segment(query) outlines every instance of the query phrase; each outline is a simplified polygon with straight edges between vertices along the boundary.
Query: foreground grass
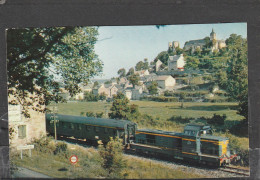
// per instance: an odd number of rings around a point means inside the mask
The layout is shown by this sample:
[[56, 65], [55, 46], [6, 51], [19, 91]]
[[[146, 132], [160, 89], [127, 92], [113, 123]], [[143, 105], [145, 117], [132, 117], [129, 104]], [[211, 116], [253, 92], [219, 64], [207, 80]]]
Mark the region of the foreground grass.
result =
[[[11, 160], [15, 165], [33, 170], [50, 176], [56, 178], [109, 178], [107, 171], [101, 167], [101, 159], [98, 153], [95, 149], [91, 148], [84, 148], [80, 146], [69, 144], [67, 153], [62, 153], [55, 155], [51, 153], [42, 152], [34, 150], [32, 152], [32, 156], [30, 159], [28, 156], [24, 155], [23, 159], [21, 160], [18, 152], [12, 151], [11, 156]], [[186, 172], [180, 169], [173, 169], [164, 165], [158, 163], [154, 163], [150, 161], [143, 161], [139, 159], [135, 158], [124, 157], [127, 162], [127, 166], [122, 172], [121, 177], [129, 179], [172, 179], [203, 178], [207, 178], [201, 175], [190, 172]], [[79, 162], [74, 166], [70, 165], [69, 158], [73, 154], [78, 156]]]

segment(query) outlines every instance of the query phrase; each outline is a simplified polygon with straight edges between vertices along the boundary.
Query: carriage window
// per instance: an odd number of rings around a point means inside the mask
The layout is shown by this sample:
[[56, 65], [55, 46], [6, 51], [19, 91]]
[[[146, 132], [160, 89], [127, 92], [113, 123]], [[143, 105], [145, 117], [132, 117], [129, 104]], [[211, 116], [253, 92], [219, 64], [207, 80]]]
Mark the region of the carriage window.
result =
[[104, 132], [107, 133], [108, 133], [108, 128], [104, 128]]
[[81, 130], [82, 128], [80, 124], [78, 124], [77, 128], [78, 126], [78, 130]]
[[73, 129], [74, 129], [74, 124], [70, 123], [70, 128]]
[[91, 127], [86, 125], [86, 130], [91, 130]]
[[95, 129], [96, 132], [99, 132], [99, 127], [96, 126]]

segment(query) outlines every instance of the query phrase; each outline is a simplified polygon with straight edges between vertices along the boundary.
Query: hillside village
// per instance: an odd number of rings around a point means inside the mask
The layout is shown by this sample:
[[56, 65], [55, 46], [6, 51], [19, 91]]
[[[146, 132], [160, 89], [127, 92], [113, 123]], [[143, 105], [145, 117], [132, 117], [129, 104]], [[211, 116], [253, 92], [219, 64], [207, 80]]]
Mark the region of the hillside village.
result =
[[[86, 94], [91, 93], [95, 96], [100, 95], [106, 96], [103, 99], [111, 100], [110, 99], [119, 92], [123, 93], [129, 100], [138, 100], [152, 96], [159, 96], [171, 92], [175, 92], [184, 88], [190, 84], [191, 74], [197, 74], [197, 76], [205, 76], [205, 73], [201, 73], [200, 69], [194, 70], [186, 69], [186, 64], [188, 55], [193, 56], [196, 52], [201, 51], [206, 49], [209, 53], [211, 55], [226, 47], [225, 40], [217, 40], [216, 34], [213, 29], [209, 36], [203, 39], [187, 41], [182, 50], [179, 46], [179, 41], [168, 42], [168, 57], [167, 62], [163, 62], [159, 59], [156, 59], [148, 64], [147, 58], [142, 62], [143, 66], [146, 62], [146, 67], [136, 68], [131, 68], [127, 74], [119, 74], [119, 77], [113, 78], [104, 82], [99, 83], [97, 82], [91, 82], [86, 86], [80, 85], [82, 92], [73, 97], [70, 97], [68, 92], [64, 90], [59, 94], [64, 98], [68, 100], [84, 100]], [[149, 87], [155, 83], [156, 93], [149, 93]], [[138, 82], [134, 84], [128, 78], [134, 74]], [[197, 98], [198, 101], [202, 101], [201, 98]], [[219, 88], [215, 87], [215, 92]]]

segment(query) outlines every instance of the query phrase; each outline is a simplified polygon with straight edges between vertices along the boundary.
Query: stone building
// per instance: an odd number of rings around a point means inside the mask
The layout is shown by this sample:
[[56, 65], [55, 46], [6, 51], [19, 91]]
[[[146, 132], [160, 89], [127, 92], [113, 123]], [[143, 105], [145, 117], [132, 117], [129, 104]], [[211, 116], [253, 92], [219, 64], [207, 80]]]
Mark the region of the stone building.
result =
[[[186, 51], [190, 49], [191, 49], [192, 53], [198, 48], [198, 49], [202, 50], [203, 46], [207, 45], [206, 44], [205, 39], [200, 39], [196, 40], [192, 40], [185, 42], [184, 48], [182, 48]], [[226, 44], [224, 40], [219, 40], [218, 41], [217, 36], [213, 28], [212, 31], [210, 34], [210, 40], [212, 43], [211, 52], [212, 50], [212, 52], [216, 50], [218, 51], [218, 50], [223, 48], [226, 47]]]
[[173, 89], [174, 85], [175, 87], [176, 81], [172, 76], [157, 76], [154, 80], [158, 83], [158, 87], [164, 89]]
[[[35, 103], [30, 106], [27, 106], [28, 112], [30, 114], [30, 118], [25, 117], [22, 112], [22, 106], [21, 104], [13, 105], [9, 104], [8, 106], [8, 110], [9, 128], [10, 129], [14, 132], [10, 138], [10, 145], [11, 147], [15, 147], [19, 145], [23, 145], [30, 144], [31, 141], [35, 138], [39, 138], [42, 136], [46, 135], [45, 113], [39, 112], [32, 109], [37, 105], [38, 101], [35, 102]], [[9, 102], [14, 101], [15, 101], [16, 97], [9, 95]], [[36, 95], [35, 95], [30, 94], [28, 98], [32, 98], [37, 99]]]
[[155, 64], [155, 71], [158, 72], [159, 71], [161, 66], [163, 63], [158, 59], [156, 63]]
[[175, 70], [175, 71], [180, 70], [182, 71], [183, 69], [184, 71], [185, 61], [183, 54], [179, 55], [169, 56], [168, 63], [168, 71]]

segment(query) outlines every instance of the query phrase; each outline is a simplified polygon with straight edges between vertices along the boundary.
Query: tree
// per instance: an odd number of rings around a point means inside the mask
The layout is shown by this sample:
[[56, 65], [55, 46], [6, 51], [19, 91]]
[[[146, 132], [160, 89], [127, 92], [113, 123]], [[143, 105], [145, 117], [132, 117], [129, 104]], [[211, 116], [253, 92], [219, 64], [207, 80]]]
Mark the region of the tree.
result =
[[99, 84], [96, 80], [93, 85], [93, 88], [97, 87]]
[[132, 68], [131, 67], [126, 75], [129, 76], [133, 74], [134, 74], [135, 71], [133, 67]]
[[130, 101], [127, 99], [123, 93], [118, 93], [118, 94], [113, 96], [113, 101], [111, 109], [110, 107], [111, 112], [107, 115], [111, 118], [114, 119], [123, 119], [132, 120], [138, 118], [139, 114], [140, 115], [139, 111], [138, 106], [134, 104], [130, 105], [129, 104]]
[[247, 39], [242, 38], [240, 35], [232, 34], [231, 34], [229, 38], [226, 41], [229, 57], [227, 71], [227, 77], [228, 85], [226, 88], [227, 92], [228, 92], [230, 97], [238, 101], [239, 103], [238, 114], [244, 116], [246, 121], [248, 120], [248, 74], [247, 43]]
[[196, 56], [200, 56], [201, 54], [201, 49], [198, 47], [197, 47], [194, 52], [195, 57]]
[[175, 50], [177, 55], [179, 55], [183, 53], [183, 49], [182, 49], [178, 47], [176, 47]]
[[216, 79], [216, 82], [221, 88], [226, 89], [226, 88], [228, 85], [227, 74], [226, 70], [221, 69], [217, 71], [215, 75]]
[[90, 111], [88, 112], [86, 112], [86, 116], [89, 117], [95, 117], [95, 116], [94, 112]]
[[188, 56], [186, 59], [185, 69], [198, 69], [198, 67], [200, 63], [199, 59], [194, 57]]
[[168, 64], [169, 55], [167, 51], [164, 51], [160, 52], [154, 60], [154, 62], [158, 62], [157, 61], [159, 58], [161, 62], [166, 65]]
[[147, 87], [147, 88], [149, 92], [149, 94], [154, 95], [158, 93], [158, 83], [156, 81], [152, 81], [151, 83], [152, 84]]
[[146, 57], [144, 60], [143, 69], [146, 70], [150, 67], [149, 66], [148, 59]]
[[124, 68], [120, 68], [122, 69], [119, 69], [117, 73], [118, 73], [119, 77], [125, 77], [126, 75], [126, 70]]
[[97, 27], [57, 27], [53, 28], [39, 28], [9, 29], [7, 33], [7, 61], [8, 83], [9, 94], [13, 95], [16, 99], [9, 103], [16, 104], [22, 104], [24, 115], [30, 116], [24, 107], [29, 106], [29, 102], [26, 98], [29, 93], [37, 95], [39, 98], [37, 107], [35, 110], [42, 112], [45, 110], [42, 105], [48, 105], [52, 101], [60, 102], [64, 100], [58, 93], [61, 86], [63, 85], [70, 94], [72, 96], [81, 91], [78, 84], [82, 82], [86, 84], [89, 80], [89, 78], [93, 77], [101, 72], [103, 64], [98, 58], [94, 51], [94, 46], [97, 40], [98, 31]]
[[138, 76], [140, 75], [134, 74], [133, 74], [129, 76], [128, 79], [129, 81], [134, 87], [139, 84], [140, 77]]
[[137, 71], [144, 70], [148, 69], [149, 64], [147, 59], [144, 59], [144, 61], [140, 61], [136, 64], [135, 69]]
[[119, 94], [113, 96], [113, 101], [111, 109], [110, 107], [111, 112], [107, 115], [111, 118], [114, 119], [127, 119], [127, 116], [130, 111], [130, 107], [128, 105], [129, 101], [125, 96], [124, 94], [120, 92], [121, 93], [117, 93]]
[[137, 71], [139, 71], [143, 69], [143, 67], [144, 63], [141, 61], [140, 61], [136, 64], [135, 69]]
[[210, 48], [212, 45], [212, 43], [209, 37], [205, 37], [204, 40], [205, 44], [204, 47], [206, 48]]
[[114, 139], [112, 138], [111, 137], [105, 148], [103, 145], [99, 145], [99, 153], [102, 159], [102, 167], [108, 171], [109, 176], [120, 178], [121, 176], [121, 172], [126, 166], [126, 162], [123, 158], [123, 147], [122, 140], [117, 138]]

